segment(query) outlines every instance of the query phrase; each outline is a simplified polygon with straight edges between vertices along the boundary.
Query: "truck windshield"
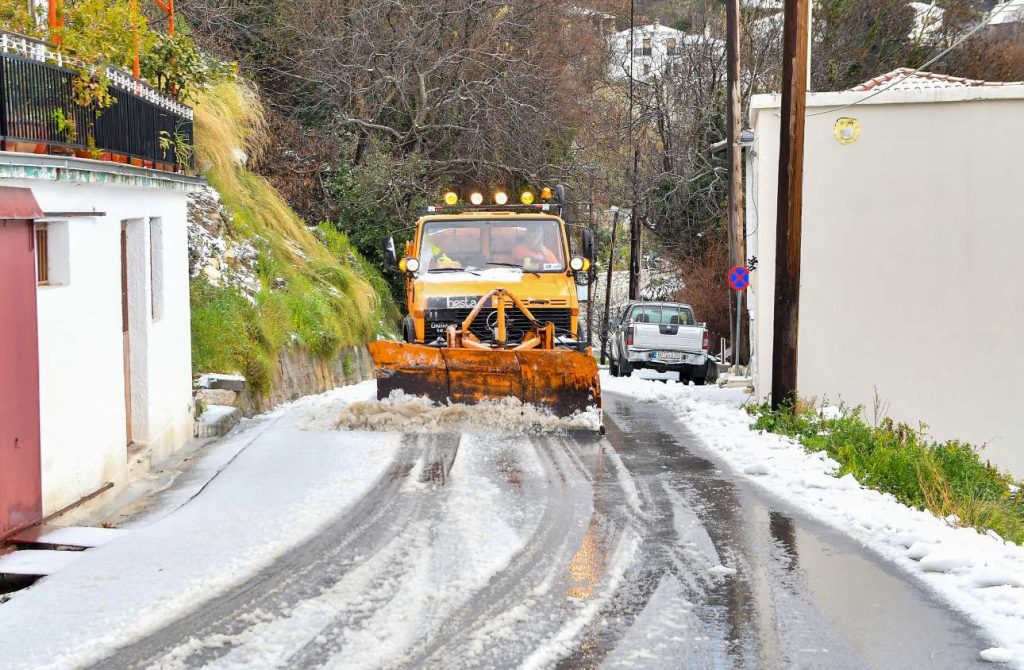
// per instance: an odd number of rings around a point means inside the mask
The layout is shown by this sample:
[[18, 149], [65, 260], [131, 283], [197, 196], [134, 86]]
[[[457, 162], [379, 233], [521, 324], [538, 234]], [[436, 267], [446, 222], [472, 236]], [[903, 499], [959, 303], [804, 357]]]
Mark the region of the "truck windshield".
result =
[[515, 267], [534, 272], [562, 272], [566, 270], [560, 224], [553, 220], [506, 220], [430, 221], [424, 225], [420, 253], [421, 265], [427, 272], [460, 269], [477, 271], [505, 267]]
[[636, 323], [649, 323], [659, 325], [694, 325], [694, 318], [692, 312], [689, 308], [675, 305], [637, 305], [632, 308], [630, 320]]

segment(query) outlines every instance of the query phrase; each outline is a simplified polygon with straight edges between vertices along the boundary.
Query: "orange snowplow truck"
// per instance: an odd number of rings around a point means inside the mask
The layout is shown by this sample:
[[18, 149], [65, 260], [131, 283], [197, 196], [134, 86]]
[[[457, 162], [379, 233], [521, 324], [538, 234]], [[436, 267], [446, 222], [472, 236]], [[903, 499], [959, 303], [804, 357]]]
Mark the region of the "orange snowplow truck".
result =
[[379, 341], [369, 344], [378, 380], [378, 398], [385, 398], [395, 389], [441, 402], [474, 404], [481, 401], [514, 397], [566, 417], [601, 406], [600, 386], [596, 361], [580, 333], [577, 279], [584, 285], [595, 245], [592, 231], [582, 228], [582, 250], [573, 256], [566, 224], [563, 219], [564, 191], [558, 186], [554, 203], [550, 188], [542, 189], [538, 203], [532, 190], [521, 193], [519, 204], [509, 204], [506, 192], [495, 192], [492, 204], [485, 204], [482, 192], [469, 194], [469, 204], [462, 204], [456, 192], [444, 193], [443, 205], [429, 206], [415, 225], [415, 233], [399, 259], [392, 236], [383, 241], [386, 262], [405, 274], [407, 311], [403, 324], [403, 342]]

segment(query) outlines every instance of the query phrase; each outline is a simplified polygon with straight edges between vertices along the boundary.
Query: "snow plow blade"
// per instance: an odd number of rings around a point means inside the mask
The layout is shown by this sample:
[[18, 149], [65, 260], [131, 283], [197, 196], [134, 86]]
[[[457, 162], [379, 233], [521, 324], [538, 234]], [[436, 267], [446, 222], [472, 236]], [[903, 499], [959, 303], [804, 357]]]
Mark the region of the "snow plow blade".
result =
[[539, 350], [481, 350], [465, 348], [441, 348], [401, 342], [379, 341], [368, 344], [374, 361], [378, 383], [378, 399], [387, 398], [393, 390], [401, 390], [411, 395], [424, 396], [438, 403], [452, 403], [475, 404], [481, 401], [515, 397], [526, 403], [546, 408], [559, 416], [567, 417], [589, 409], [601, 407], [600, 385], [596, 361], [591, 356], [567, 349]]

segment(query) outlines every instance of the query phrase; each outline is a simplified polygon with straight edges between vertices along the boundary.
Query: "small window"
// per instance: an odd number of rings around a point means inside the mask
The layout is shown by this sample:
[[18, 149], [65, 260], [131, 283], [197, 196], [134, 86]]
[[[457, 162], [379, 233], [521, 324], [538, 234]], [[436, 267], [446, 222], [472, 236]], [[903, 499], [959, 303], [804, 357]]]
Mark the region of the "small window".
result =
[[37, 284], [42, 285], [49, 285], [49, 247], [48, 230], [46, 224], [38, 224], [35, 228], [35, 242], [36, 258]]
[[44, 286], [64, 286], [70, 283], [70, 250], [68, 221], [49, 221], [35, 224], [35, 245], [36, 257], [37, 285]]
[[676, 47], [676, 38], [672, 37], [668, 37], [670, 38], [666, 38], [666, 47], [670, 53], [674, 51]]
[[643, 38], [643, 48], [646, 50], [651, 49], [652, 45], [652, 41], [651, 38]]
[[643, 66], [643, 74], [648, 76], [651, 72], [651, 67], [650, 65], [645, 63]]
[[150, 231], [149, 247], [150, 265], [151, 311], [151, 316], [154, 321], [162, 319], [164, 308], [164, 246], [162, 222], [161, 218], [151, 218], [149, 223]]

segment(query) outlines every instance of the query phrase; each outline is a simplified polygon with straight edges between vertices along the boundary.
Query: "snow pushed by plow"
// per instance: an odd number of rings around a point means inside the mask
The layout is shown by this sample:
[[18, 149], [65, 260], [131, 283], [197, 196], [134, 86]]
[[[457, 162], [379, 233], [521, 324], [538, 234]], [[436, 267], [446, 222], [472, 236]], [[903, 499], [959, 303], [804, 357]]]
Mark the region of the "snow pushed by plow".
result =
[[378, 401], [373, 397], [374, 382], [366, 382], [355, 387], [369, 389], [369, 398], [353, 399], [351, 394], [326, 394], [312, 407], [307, 410], [305, 418], [297, 426], [310, 430], [357, 430], [416, 433], [443, 433], [458, 432], [471, 433], [534, 434], [574, 430], [597, 431], [601, 423], [600, 409], [592, 409], [567, 417], [559, 417], [545, 409], [510, 398], [469, 405], [456, 403], [441, 405], [424, 398], [396, 391], [387, 398]]
[[840, 466], [823, 452], [809, 453], [797, 442], [787, 437], [749, 429], [754, 419], [741, 408], [748, 397], [741, 390], [686, 386], [638, 378], [614, 378], [602, 375], [604, 390], [622, 394], [642, 402], [659, 403], [669, 408], [699, 437], [703, 444], [754, 483], [803, 510], [808, 515], [844, 533], [898, 566], [978, 625], [994, 646], [978, 651], [982, 660], [1024, 669], [1024, 587], [1019, 576], [1024, 575], [1024, 547], [1003, 540], [996, 535], [954, 525], [932, 513], [902, 505], [894, 497], [862, 486], [852, 475], [834, 476]]

